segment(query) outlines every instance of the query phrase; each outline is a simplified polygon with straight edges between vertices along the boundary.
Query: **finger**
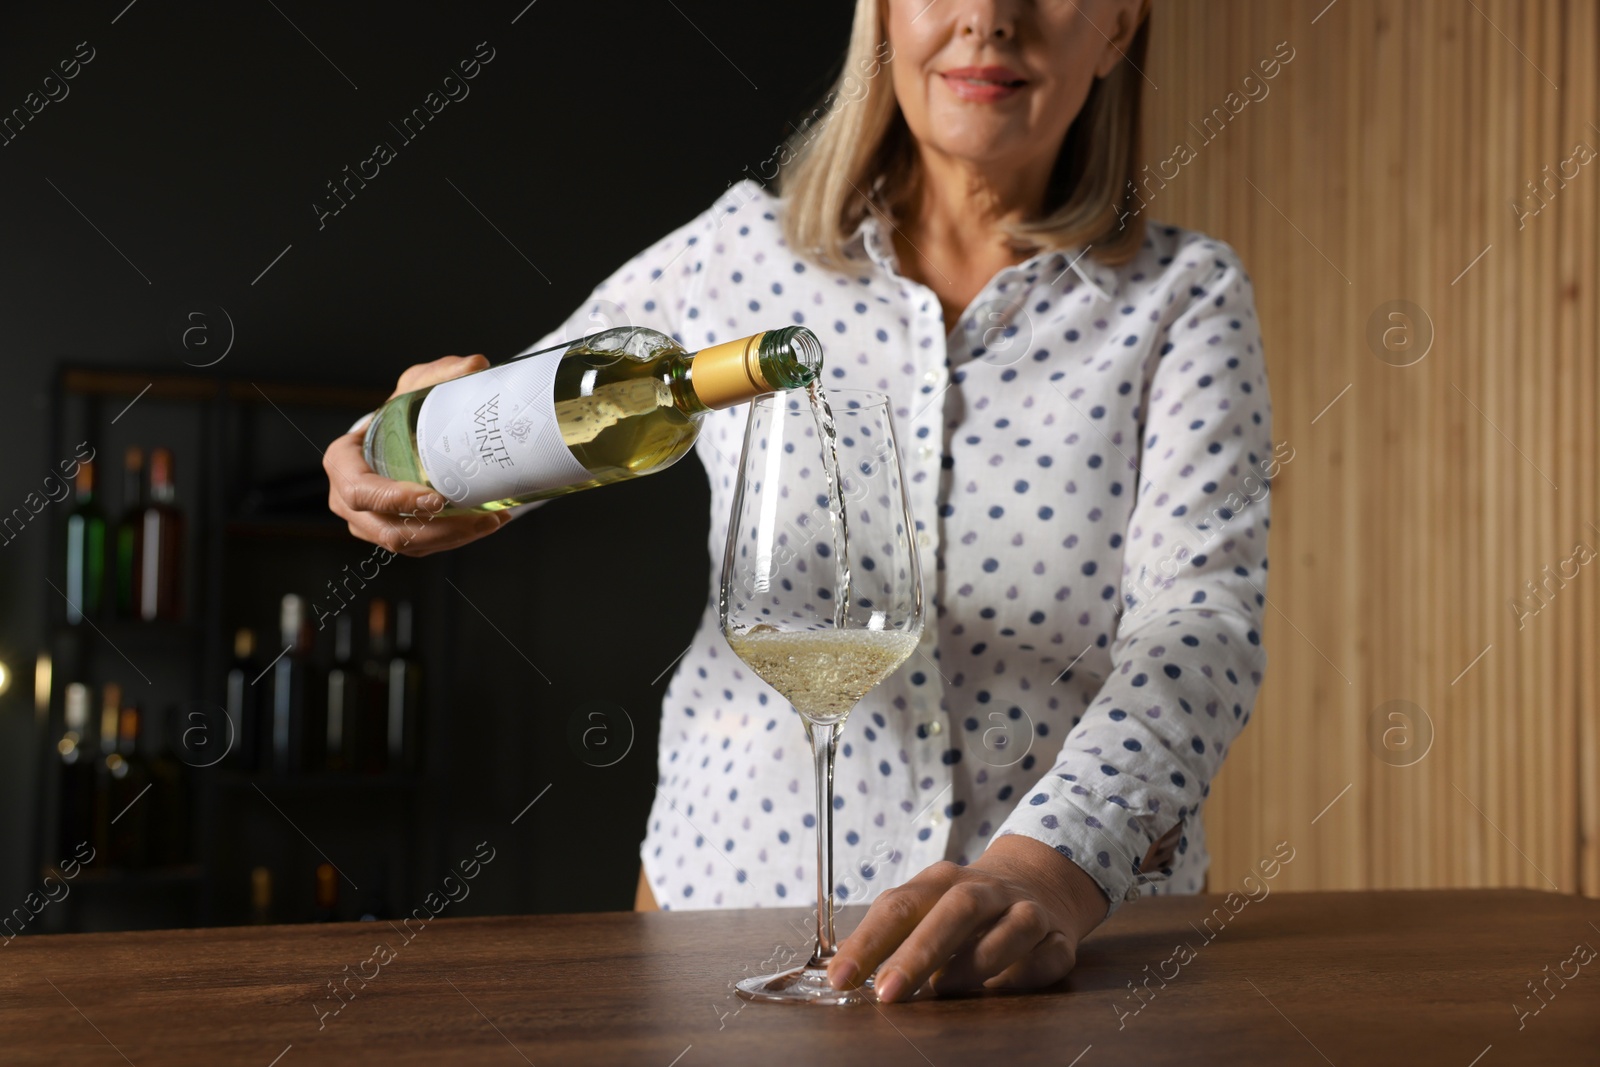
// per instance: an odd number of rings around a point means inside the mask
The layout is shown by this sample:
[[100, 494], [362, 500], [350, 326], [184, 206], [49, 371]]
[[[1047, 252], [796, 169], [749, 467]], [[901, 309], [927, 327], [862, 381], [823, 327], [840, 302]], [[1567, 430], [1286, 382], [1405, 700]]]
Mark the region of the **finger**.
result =
[[489, 362], [482, 354], [475, 354], [467, 357], [447, 356], [429, 362], [408, 367], [400, 377], [394, 395], [398, 395], [440, 383], [470, 373], [487, 369]]
[[855, 987], [866, 976], [870, 975], [920, 923], [954, 880], [962, 868], [953, 863], [942, 861], [931, 866], [903, 885], [887, 890], [876, 898], [859, 926], [839, 947], [828, 968], [830, 982], [838, 989]]
[[891, 1002], [915, 991], [953, 956], [976, 934], [987, 929], [1014, 901], [1008, 891], [991, 882], [973, 879], [958, 882], [950, 887], [917, 926], [879, 969], [873, 986], [882, 1002]]
[[1180, 822], [1172, 827], [1166, 834], [1152, 843], [1140, 864], [1140, 870], [1149, 871], [1166, 866], [1172, 862], [1185, 825]]
[[366, 465], [360, 435], [346, 434], [335, 440], [324, 454], [324, 468], [329, 477], [330, 507], [339, 515], [348, 519], [355, 512], [376, 512], [388, 514], [426, 514], [438, 512], [447, 503], [436, 490], [417, 483], [393, 481], [376, 474]]
[[933, 989], [940, 994], [978, 988], [986, 979], [998, 975], [1033, 952], [1050, 930], [1049, 920], [1043, 908], [1034, 900], [1022, 900], [1013, 904], [998, 921], [970, 945], [955, 953], [952, 959], [933, 977]]
[[417, 483], [394, 481], [375, 474], [365, 461], [361, 434], [345, 434], [334, 440], [323, 454], [323, 466], [329, 478], [330, 495], [329, 506], [339, 516], [348, 519], [356, 512], [372, 511], [396, 514], [434, 513], [444, 507], [447, 501], [434, 490]]
[[392, 553], [414, 557], [419, 557], [456, 547], [479, 539], [495, 531], [507, 520], [500, 513], [463, 515], [429, 518], [424, 515], [408, 517], [393, 517], [372, 513], [358, 513], [347, 523], [351, 533]]
[[1051, 931], [1031, 952], [983, 984], [990, 989], [1036, 989], [1055, 984], [1072, 971], [1076, 961], [1076, 950], [1067, 936], [1060, 931]]

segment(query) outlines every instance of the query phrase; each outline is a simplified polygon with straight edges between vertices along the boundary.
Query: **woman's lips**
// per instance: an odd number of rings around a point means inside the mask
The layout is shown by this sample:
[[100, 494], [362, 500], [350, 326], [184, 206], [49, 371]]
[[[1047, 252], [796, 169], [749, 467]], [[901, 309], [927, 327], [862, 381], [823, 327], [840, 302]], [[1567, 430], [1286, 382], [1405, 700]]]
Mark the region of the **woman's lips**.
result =
[[998, 102], [1019, 93], [1027, 84], [1016, 72], [1004, 67], [969, 67], [940, 72], [940, 76], [955, 95], [963, 99], [979, 102]]

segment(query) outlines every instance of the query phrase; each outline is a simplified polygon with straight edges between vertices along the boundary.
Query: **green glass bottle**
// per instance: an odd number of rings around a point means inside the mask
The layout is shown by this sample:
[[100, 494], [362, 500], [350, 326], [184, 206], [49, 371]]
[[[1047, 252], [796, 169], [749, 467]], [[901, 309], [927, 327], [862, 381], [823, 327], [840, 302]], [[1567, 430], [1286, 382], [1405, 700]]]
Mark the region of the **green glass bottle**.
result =
[[139, 446], [130, 446], [125, 452], [122, 502], [123, 512], [115, 533], [115, 549], [116, 611], [119, 618], [130, 619], [138, 618], [139, 571], [143, 554], [142, 545], [144, 494], [144, 451]]
[[535, 500], [654, 473], [679, 460], [692, 447], [704, 415], [766, 393], [810, 386], [821, 373], [822, 345], [807, 328], [791, 326], [689, 352], [664, 333], [641, 327], [617, 328], [519, 356], [489, 369], [390, 399], [371, 419], [363, 439], [366, 462], [380, 476], [432, 486], [450, 502], [445, 512], [500, 510]]
[[85, 616], [93, 618], [101, 613], [105, 582], [106, 558], [106, 518], [94, 495], [94, 462], [86, 460], [78, 468], [75, 483], [75, 503], [66, 523], [67, 529], [66, 618], [69, 623], [78, 624]]

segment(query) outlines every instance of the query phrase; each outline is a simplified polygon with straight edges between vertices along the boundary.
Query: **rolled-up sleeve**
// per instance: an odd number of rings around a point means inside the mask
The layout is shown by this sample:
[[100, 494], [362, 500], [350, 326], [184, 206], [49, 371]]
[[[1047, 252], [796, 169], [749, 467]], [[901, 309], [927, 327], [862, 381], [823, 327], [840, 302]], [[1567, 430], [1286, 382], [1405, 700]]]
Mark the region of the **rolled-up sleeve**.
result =
[[[1251, 283], [1232, 249], [1216, 242], [1187, 277], [1177, 279], [1163, 329], [1154, 337], [1140, 450], [1126, 459], [1138, 466], [1138, 494], [1128, 524], [1121, 582], [1121, 612], [1111, 639], [1111, 673], [1065, 739], [1052, 768], [1025, 794], [994, 835], [1021, 834], [1051, 846], [1087, 871], [1108, 895], [1113, 911], [1141, 883], [1171, 872], [1139, 869], [1152, 843], [1195, 819], [1229, 748], [1250, 717], [1265, 665], [1261, 634], [1265, 602], [1270, 478], [1293, 453], [1273, 446], [1265, 369]], [[1188, 837], [1179, 828], [1178, 852], [1188, 849]]]

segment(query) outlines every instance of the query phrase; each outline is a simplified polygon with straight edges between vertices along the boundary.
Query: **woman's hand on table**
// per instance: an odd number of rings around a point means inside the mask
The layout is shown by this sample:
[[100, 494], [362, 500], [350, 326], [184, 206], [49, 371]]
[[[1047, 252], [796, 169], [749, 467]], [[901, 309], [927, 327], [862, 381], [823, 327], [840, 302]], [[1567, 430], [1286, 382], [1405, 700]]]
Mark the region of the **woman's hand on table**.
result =
[[1110, 902], [1094, 880], [1073, 862], [1040, 841], [1014, 834], [995, 839], [977, 861], [965, 867], [943, 860], [876, 898], [859, 926], [840, 946], [827, 971], [834, 988], [854, 987], [876, 970], [875, 987], [879, 1001], [903, 1000], [931, 977], [936, 994], [978, 989], [1029, 989], [1052, 985], [1073, 970], [1079, 941], [1106, 917]]
[[[492, 533], [511, 519], [509, 513], [501, 512], [442, 516], [438, 514], [448, 503], [437, 491], [417, 483], [393, 481], [374, 473], [364, 460], [363, 445], [365, 421], [355, 431], [339, 436], [324, 452], [324, 467], [330, 482], [329, 506], [335, 515], [346, 520], [351, 534], [396, 554], [418, 557], [464, 545]], [[490, 365], [483, 355], [449, 356], [407, 368], [391, 397], [485, 369]]]

